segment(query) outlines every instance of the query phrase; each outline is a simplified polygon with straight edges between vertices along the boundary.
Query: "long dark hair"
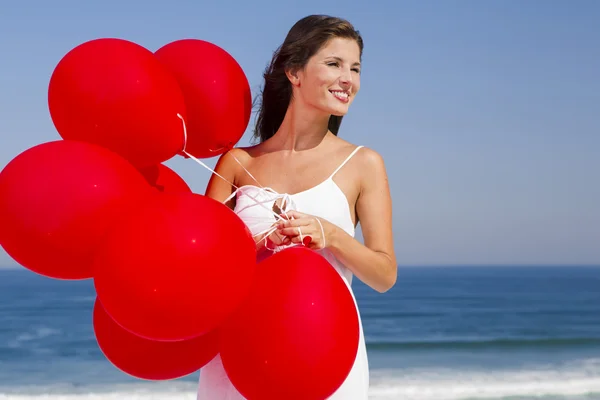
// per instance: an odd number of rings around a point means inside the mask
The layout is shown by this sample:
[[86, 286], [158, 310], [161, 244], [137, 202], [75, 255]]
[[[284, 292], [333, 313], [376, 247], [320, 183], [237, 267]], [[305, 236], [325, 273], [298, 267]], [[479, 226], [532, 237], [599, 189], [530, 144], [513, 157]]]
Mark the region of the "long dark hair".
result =
[[[264, 84], [261, 95], [261, 100], [255, 127], [254, 138], [262, 142], [273, 136], [277, 131], [282, 123], [292, 97], [292, 86], [286, 74], [287, 70], [303, 68], [311, 57], [332, 38], [345, 38], [357, 40], [362, 57], [363, 41], [359, 32], [345, 19], [323, 15], [310, 15], [299, 20], [290, 30], [282, 45], [276, 50], [270, 63], [263, 74]], [[329, 120], [329, 130], [337, 135], [342, 120], [341, 116], [332, 115]]]

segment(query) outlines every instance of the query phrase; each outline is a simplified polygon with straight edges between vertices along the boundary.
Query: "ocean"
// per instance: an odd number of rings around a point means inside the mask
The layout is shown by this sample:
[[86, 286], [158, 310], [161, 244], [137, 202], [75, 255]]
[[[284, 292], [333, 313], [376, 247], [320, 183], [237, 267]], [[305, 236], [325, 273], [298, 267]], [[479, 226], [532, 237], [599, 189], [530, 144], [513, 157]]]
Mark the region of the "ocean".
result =
[[[527, 400], [531, 399], [558, 400], [600, 399], [600, 267], [512, 267], [400, 267], [397, 286], [385, 294], [379, 294], [356, 280], [353, 285], [361, 311], [367, 340], [371, 372], [370, 400], [469, 400], [486, 399]], [[194, 400], [198, 373], [174, 381], [151, 382], [134, 379], [117, 370], [104, 358], [95, 341], [91, 321], [94, 292], [92, 281], [57, 281], [22, 270], [0, 270], [0, 400], [118, 400], [129, 399]]]

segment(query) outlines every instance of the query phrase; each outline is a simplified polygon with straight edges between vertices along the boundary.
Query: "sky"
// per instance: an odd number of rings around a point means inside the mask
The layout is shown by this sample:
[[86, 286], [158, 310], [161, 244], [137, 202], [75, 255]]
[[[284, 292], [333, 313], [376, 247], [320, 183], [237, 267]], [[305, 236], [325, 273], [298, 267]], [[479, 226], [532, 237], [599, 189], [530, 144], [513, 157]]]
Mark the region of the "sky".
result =
[[[399, 265], [600, 265], [600, 47], [600, 1], [473, 1], [339, 1], [313, 0], [299, 2], [251, 1], [128, 1], [104, 0], [100, 2], [26, 0], [3, 3], [0, 10], [0, 169], [21, 152], [40, 143], [60, 138], [51, 122], [47, 106], [47, 86], [54, 67], [69, 50], [86, 41], [103, 37], [116, 37], [131, 40], [153, 51], [176, 39], [195, 38], [209, 41], [227, 50], [244, 69], [255, 95], [261, 87], [262, 71], [294, 22], [309, 14], [328, 14], [348, 18], [363, 35], [365, 46], [360, 91], [341, 127], [340, 135], [347, 140], [377, 150], [385, 160], [392, 192], [395, 248]], [[165, 163], [186, 180], [194, 192], [202, 194], [211, 173], [192, 161], [177, 157]], [[0, 266], [15, 267], [15, 262], [0, 248]], [[249, 145], [254, 116], [239, 146]], [[212, 167], [216, 159], [206, 160]]]

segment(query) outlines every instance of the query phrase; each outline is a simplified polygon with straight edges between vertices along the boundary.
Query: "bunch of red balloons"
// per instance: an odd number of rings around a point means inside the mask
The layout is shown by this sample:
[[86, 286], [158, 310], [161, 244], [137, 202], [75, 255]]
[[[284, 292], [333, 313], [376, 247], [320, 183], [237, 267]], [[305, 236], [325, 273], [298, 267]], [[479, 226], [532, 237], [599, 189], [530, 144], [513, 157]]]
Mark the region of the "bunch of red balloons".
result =
[[190, 190], [184, 179], [162, 163], [180, 154], [203, 158], [218, 156], [234, 146], [241, 138], [249, 122], [252, 101], [248, 80], [236, 60], [219, 46], [193, 38], [172, 42], [154, 52], [124, 39], [107, 38], [88, 41], [72, 49], [60, 60], [50, 79], [48, 94], [49, 113], [61, 139], [37, 145], [16, 156], [0, 173], [0, 246], [23, 267], [47, 277], [66, 280], [93, 279], [97, 295], [92, 321], [98, 344], [107, 358], [122, 371], [139, 378], [156, 380], [173, 379], [195, 372], [221, 352], [225, 368], [232, 382], [248, 399], [325, 399], [341, 384], [350, 371], [358, 345], [358, 318], [352, 296], [342, 279], [322, 256], [308, 249], [288, 249], [257, 265], [255, 242], [243, 221], [225, 205]]
[[48, 97], [49, 112], [61, 139], [37, 145], [19, 154], [0, 172], [0, 243], [9, 255], [26, 268], [48, 277], [68, 280], [93, 278], [98, 298], [93, 315], [94, 327], [100, 347], [113, 363], [130, 374], [144, 379], [170, 379], [196, 371], [217, 354], [216, 329], [236, 308], [249, 290], [255, 268], [255, 244], [244, 223], [225, 205], [191, 191], [183, 178], [162, 163], [185, 151], [199, 158], [217, 156], [239, 141], [246, 128], [250, 117], [251, 93], [245, 74], [233, 57], [216, 45], [200, 40], [183, 40], [170, 43], [155, 52], [127, 40], [107, 38], [86, 42], [72, 49], [57, 64], [49, 82]]

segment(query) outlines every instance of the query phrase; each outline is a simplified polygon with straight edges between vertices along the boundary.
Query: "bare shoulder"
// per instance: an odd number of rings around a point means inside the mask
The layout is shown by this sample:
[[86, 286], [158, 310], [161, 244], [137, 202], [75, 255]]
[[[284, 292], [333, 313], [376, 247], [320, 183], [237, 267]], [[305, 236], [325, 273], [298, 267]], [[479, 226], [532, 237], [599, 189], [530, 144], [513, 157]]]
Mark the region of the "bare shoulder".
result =
[[225, 159], [224, 161], [236, 163], [235, 159], [238, 159], [240, 161], [249, 161], [252, 157], [251, 155], [252, 151], [252, 147], [235, 147], [230, 150], [224, 154], [222, 158]]
[[385, 165], [383, 157], [375, 150], [363, 145], [357, 145], [342, 139], [338, 137], [337, 144], [340, 152], [347, 154], [351, 154], [351, 152], [355, 151], [354, 160], [354, 165], [360, 169], [362, 176], [369, 176], [372, 174], [378, 174], [385, 173]]
[[371, 189], [380, 190], [384, 187], [381, 186], [387, 186], [388, 178], [384, 159], [382, 155], [375, 150], [368, 147], [363, 147], [356, 153], [357, 163], [360, 169], [360, 174], [361, 192]]
[[246, 167], [252, 160], [252, 152], [254, 151], [253, 147], [236, 147], [231, 149], [225, 153], [221, 156], [218, 162], [218, 166], [217, 171], [222, 170], [227, 171], [232, 179], [236, 180], [237, 175], [238, 171], [241, 167], [240, 163]]
[[363, 146], [357, 154], [359, 160], [361, 165], [367, 169], [372, 172], [380, 172], [385, 171], [385, 165], [383, 157], [376, 151], [368, 147]]
[[[248, 165], [251, 158], [250, 154], [246, 148], [233, 148], [220, 156], [215, 167], [215, 172], [218, 174], [213, 174], [210, 179], [206, 188], [205, 195], [222, 202], [231, 195], [238, 184], [238, 179], [243, 165]], [[227, 205], [233, 208], [233, 203]]]
[[[331, 142], [331, 146], [330, 148], [336, 156], [345, 157], [349, 156], [351, 153], [356, 151], [359, 147], [363, 147], [336, 136], [333, 136], [333, 140]], [[365, 149], [361, 149], [358, 153], [362, 152]], [[357, 154], [352, 158], [356, 158]]]
[[361, 181], [367, 181], [374, 178], [374, 176], [380, 176], [385, 175], [385, 165], [383, 157], [378, 152], [373, 149], [363, 145], [358, 145], [347, 141], [339, 137], [335, 137], [334, 148], [335, 148], [334, 153], [338, 154], [340, 158], [347, 157], [353, 153], [355, 153], [349, 163], [348, 167], [359, 177]]
[[239, 147], [232, 148], [228, 153], [230, 159], [236, 158], [245, 165], [248, 163], [252, 162], [253, 159], [257, 158], [262, 155], [266, 152], [265, 147], [265, 143], [261, 143], [253, 146]]

